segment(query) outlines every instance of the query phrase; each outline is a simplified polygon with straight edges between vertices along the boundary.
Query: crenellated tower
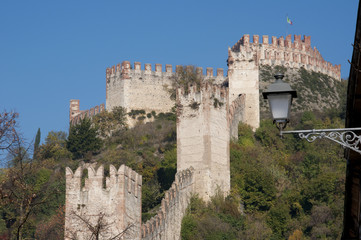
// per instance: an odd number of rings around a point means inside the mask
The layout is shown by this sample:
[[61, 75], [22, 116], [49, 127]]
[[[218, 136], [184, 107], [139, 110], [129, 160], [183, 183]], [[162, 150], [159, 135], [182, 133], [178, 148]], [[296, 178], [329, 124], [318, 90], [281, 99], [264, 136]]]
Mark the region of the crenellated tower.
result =
[[110, 165], [109, 176], [104, 179], [104, 169], [102, 165], [96, 170], [89, 164], [78, 167], [74, 173], [70, 168], [66, 167], [66, 201], [65, 224], [65, 239], [78, 239], [80, 240], [91, 239], [92, 232], [88, 227], [103, 226], [100, 230], [102, 239], [111, 239], [122, 233], [123, 230], [129, 228], [126, 232], [122, 239], [140, 239], [141, 215], [141, 195], [142, 177], [131, 169], [123, 165], [117, 170], [114, 166]]
[[189, 86], [187, 91], [184, 89], [178, 89], [177, 96], [177, 171], [181, 171], [190, 167], [194, 167], [194, 192], [204, 199], [209, 200], [216, 192], [218, 188], [226, 194], [228, 194], [230, 187], [230, 164], [229, 159], [230, 127], [228, 96], [227, 88], [216, 85], [212, 85], [207, 83], [199, 89], [194, 86]]
[[259, 65], [257, 51], [248, 44], [249, 38], [245, 38], [244, 45], [245, 47], [240, 48], [240, 51], [228, 50], [228, 71], [229, 93], [229, 101], [231, 105], [238, 97], [245, 96], [245, 105], [243, 111], [243, 115], [241, 121], [251, 126], [254, 130], [258, 128], [260, 123], [259, 102]]
[[253, 42], [251, 42], [249, 34], [245, 34], [233, 47], [228, 49], [228, 75], [230, 98], [230, 104], [240, 95], [245, 95], [245, 104], [244, 113], [242, 121], [250, 125], [254, 129], [259, 128], [259, 71], [260, 65], [278, 66], [283, 66], [290, 69], [297, 69], [304, 68], [310, 71], [320, 72], [339, 80], [340, 80], [341, 65], [334, 65], [324, 60], [317, 49], [311, 47], [311, 36], [305, 36], [302, 40], [300, 35], [295, 35], [293, 43], [291, 35], [278, 38], [274, 36], [271, 37], [271, 43], [269, 43], [269, 36], [264, 35], [261, 42], [258, 35], [253, 35]]

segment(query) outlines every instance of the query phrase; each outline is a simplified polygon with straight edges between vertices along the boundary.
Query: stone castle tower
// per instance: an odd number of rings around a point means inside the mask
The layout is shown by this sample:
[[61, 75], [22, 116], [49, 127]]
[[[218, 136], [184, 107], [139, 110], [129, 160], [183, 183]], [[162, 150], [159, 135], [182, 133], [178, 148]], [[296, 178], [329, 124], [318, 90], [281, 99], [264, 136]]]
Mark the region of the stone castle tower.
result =
[[[259, 128], [259, 77], [260, 65], [281, 65], [290, 68], [303, 68], [323, 73], [340, 80], [340, 65], [335, 66], [325, 61], [315, 47], [311, 48], [310, 37], [295, 36], [293, 43], [290, 36], [278, 38], [273, 37], [270, 45], [268, 36], [263, 36], [263, 42], [259, 43], [259, 36], [255, 35], [251, 44], [249, 35], [244, 35], [233, 47], [228, 49], [228, 73], [226, 78], [223, 74], [223, 69], [218, 69], [215, 77], [212, 69], [207, 67], [205, 79], [213, 79], [214, 84], [203, 84], [199, 90], [194, 86], [177, 90], [177, 172], [175, 181], [165, 195], [157, 215], [145, 223], [141, 225], [141, 176], [125, 166], [121, 166], [118, 170], [110, 166], [110, 176], [104, 179], [102, 166], [96, 170], [91, 166], [79, 167], [74, 174], [70, 168], [66, 169], [66, 209], [65, 234], [70, 240], [73, 235], [80, 239], [88, 239], [91, 234], [85, 222], [95, 225], [101, 220], [106, 229], [101, 239], [122, 235], [122, 239], [158, 239], [167, 240], [180, 239], [181, 222], [192, 194], [196, 193], [206, 201], [213, 196], [218, 188], [226, 195], [230, 189], [229, 141], [231, 137], [237, 137], [239, 121], [248, 124], [254, 129]], [[128, 60], [124, 62], [106, 70], [106, 109], [110, 110], [117, 106], [122, 106], [128, 111], [141, 109], [147, 112], [168, 112], [176, 103], [170, 99], [168, 90], [177, 71], [173, 72], [171, 65], [166, 65], [164, 73], [161, 64], [156, 64], [153, 72], [150, 64], [146, 64], [143, 71], [139, 62], [135, 62], [133, 68]], [[79, 109], [79, 100], [70, 100], [70, 121], [72, 125], [86, 116], [92, 116], [105, 110], [104, 104], [85, 111]], [[88, 176], [82, 185], [82, 173], [85, 168], [88, 172]], [[203, 69], [197, 68], [196, 72], [203, 74]]]
[[194, 190], [199, 196], [208, 201], [215, 194], [218, 188], [226, 194], [230, 191], [230, 164], [229, 160], [230, 124], [228, 120], [228, 113], [229, 109], [228, 100], [228, 92], [226, 88], [213, 85], [206, 84], [201, 91], [197, 91], [196, 86], [189, 87], [189, 91], [186, 95], [184, 89], [178, 89], [177, 100], [177, 104], [178, 108], [177, 112], [178, 116], [177, 127], [177, 170], [183, 170], [193, 166], [194, 169]]
[[[100, 226], [104, 229], [100, 229], [102, 239], [111, 239], [122, 235], [123, 231], [127, 229], [123, 239], [140, 239], [141, 234], [139, 230], [141, 225], [141, 195], [142, 177], [134, 171], [124, 165], [117, 170], [112, 164], [109, 170], [110, 176], [105, 178], [103, 166], [101, 166], [96, 170], [90, 165], [79, 166], [74, 173], [70, 168], [66, 168], [66, 204], [65, 239], [92, 239], [94, 233], [92, 227], [96, 226]], [[87, 172], [87, 177], [83, 175]], [[82, 178], [84, 182], [82, 185]]]

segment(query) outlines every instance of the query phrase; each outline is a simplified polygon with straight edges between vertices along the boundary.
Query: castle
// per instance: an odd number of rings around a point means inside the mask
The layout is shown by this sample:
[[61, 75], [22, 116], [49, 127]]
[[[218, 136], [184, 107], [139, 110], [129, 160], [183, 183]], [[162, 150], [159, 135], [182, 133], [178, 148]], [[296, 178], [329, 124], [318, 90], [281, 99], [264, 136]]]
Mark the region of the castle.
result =
[[[226, 196], [230, 189], [230, 168], [229, 143], [231, 137], [237, 137], [238, 123], [243, 122], [255, 129], [259, 127], [259, 75], [260, 65], [281, 65], [290, 68], [302, 68], [323, 73], [340, 80], [340, 65], [335, 66], [325, 61], [315, 47], [311, 48], [310, 37], [295, 36], [293, 43], [289, 34], [286, 39], [273, 37], [270, 45], [268, 36], [263, 36], [263, 42], [259, 43], [259, 36], [255, 35], [251, 44], [249, 35], [244, 35], [233, 47], [228, 49], [228, 72], [226, 78], [222, 69], [218, 69], [215, 77], [212, 68], [207, 68], [204, 78], [213, 80], [213, 84], [205, 83], [198, 90], [196, 86], [190, 86], [187, 91], [181, 88], [177, 90], [176, 98], [177, 110], [177, 171], [175, 182], [165, 195], [157, 215], [145, 223], [141, 224], [141, 176], [126, 166], [121, 166], [118, 170], [111, 166], [109, 171], [111, 175], [104, 180], [103, 167], [96, 169], [90, 165], [80, 166], [74, 173], [70, 168], [66, 168], [66, 205], [65, 238], [70, 239], [75, 236], [79, 239], [88, 239], [92, 233], [87, 226], [102, 222], [104, 229], [101, 239], [117, 238], [124, 239], [180, 239], [181, 222], [192, 194], [197, 193], [201, 198], [208, 200], [214, 195], [217, 188], [222, 190]], [[143, 71], [139, 62], [135, 62], [133, 68], [128, 60], [106, 70], [106, 109], [111, 111], [115, 106], [123, 106], [127, 112], [134, 110], [143, 110], [147, 112], [169, 112], [176, 102], [170, 99], [169, 89], [180, 65], [174, 73], [171, 65], [166, 65], [163, 73], [161, 64], [156, 64], [153, 72], [150, 64], [145, 64]], [[79, 100], [70, 100], [70, 123], [74, 124], [85, 116], [92, 116], [105, 110], [103, 105], [82, 112], [79, 107]], [[88, 174], [84, 184], [80, 183], [85, 169]], [[196, 74], [203, 74], [203, 68], [196, 68]]]

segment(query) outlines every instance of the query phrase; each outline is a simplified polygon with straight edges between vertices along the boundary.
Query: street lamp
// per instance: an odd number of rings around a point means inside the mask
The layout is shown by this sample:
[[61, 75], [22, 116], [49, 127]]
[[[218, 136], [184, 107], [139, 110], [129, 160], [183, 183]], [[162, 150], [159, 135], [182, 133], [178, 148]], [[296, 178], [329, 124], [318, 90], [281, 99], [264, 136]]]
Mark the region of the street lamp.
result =
[[276, 82], [270, 85], [269, 87], [263, 94], [264, 99], [268, 99], [274, 123], [281, 132], [286, 126], [289, 121], [290, 109], [292, 102], [293, 98], [297, 98], [297, 94], [296, 91], [291, 89], [290, 85], [282, 81], [284, 75], [278, 72], [274, 77], [276, 78]]
[[283, 131], [287, 125], [289, 121], [290, 109], [292, 103], [292, 99], [297, 97], [296, 91], [292, 90], [289, 84], [282, 81], [284, 75], [278, 72], [275, 76], [276, 82], [270, 85], [267, 90], [262, 93], [264, 98], [264, 99], [268, 99], [273, 119], [273, 122], [280, 131], [281, 138], [283, 134], [297, 134], [301, 139], [305, 139], [309, 142], [313, 142], [317, 139], [326, 138], [337, 143], [341, 144], [343, 147], [351, 149], [361, 154], [359, 147], [361, 143], [361, 137], [354, 133], [353, 131], [360, 131], [361, 128], [326, 129], [299, 130], [293, 131]]

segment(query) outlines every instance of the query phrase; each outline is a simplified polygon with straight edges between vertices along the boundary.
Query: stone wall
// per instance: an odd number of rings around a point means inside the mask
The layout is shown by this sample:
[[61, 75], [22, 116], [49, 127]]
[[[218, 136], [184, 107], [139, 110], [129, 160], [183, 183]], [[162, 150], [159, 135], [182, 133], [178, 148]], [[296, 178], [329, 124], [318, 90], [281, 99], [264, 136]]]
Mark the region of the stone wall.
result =
[[161, 206], [156, 216], [152, 218], [144, 224], [143, 224], [141, 229], [142, 235], [142, 239], [147, 240], [176, 240], [180, 239], [181, 225], [182, 220], [188, 206], [191, 197], [193, 193], [193, 187], [194, 181], [193, 176], [194, 172], [193, 168], [190, 168], [182, 171], [179, 171], [176, 175], [175, 180], [171, 187], [165, 194], [165, 196], [161, 203]]
[[[142, 177], [131, 169], [123, 165], [117, 170], [114, 166], [110, 165], [110, 176], [106, 178], [106, 185], [104, 188], [104, 170], [102, 165], [96, 171], [92, 165], [86, 164], [79, 167], [74, 173], [70, 168], [66, 168], [66, 205], [65, 228], [65, 239], [72, 239], [85, 240], [92, 239], [92, 234], [90, 227], [100, 226], [101, 223], [103, 227], [99, 230], [100, 234], [100, 239], [111, 239], [117, 237], [123, 237], [120, 239], [128, 239], [137, 240], [144, 239], [148, 240], [152, 239], [157, 240], [173, 240], [180, 239], [181, 223], [193, 193], [193, 187], [194, 181], [192, 168], [180, 171], [176, 174], [175, 179], [170, 189], [166, 192], [160, 208], [157, 214], [148, 221], [141, 225], [141, 187]], [[88, 176], [84, 178], [83, 174], [86, 168]], [[85, 179], [85, 185], [81, 185]]]
[[[152, 70], [152, 64], [145, 64], [143, 69], [141, 69], [141, 63], [136, 61], [132, 67], [129, 61], [123, 61], [122, 63], [107, 69], [106, 72], [106, 109], [109, 110], [116, 106], [124, 107], [127, 111], [134, 110], [144, 110], [147, 112], [155, 111], [156, 113], [163, 112], [170, 112], [175, 103], [170, 97], [169, 90], [172, 86], [176, 72], [173, 72], [172, 65], [166, 64], [164, 72], [161, 64], [155, 64], [155, 71]], [[216, 82], [222, 82], [226, 79], [223, 75], [223, 69], [217, 69], [217, 73], [215, 77], [212, 68], [207, 68], [204, 77], [206, 79], [214, 78]], [[197, 72], [199, 72], [203, 75], [203, 68], [197, 68]], [[176, 68], [181, 67], [177, 65]]]
[[198, 91], [195, 86], [190, 86], [187, 94], [184, 89], [178, 89], [177, 94], [177, 169], [178, 171], [193, 167], [195, 183], [194, 190], [200, 197], [207, 201], [215, 194], [218, 188], [226, 194], [230, 189], [229, 143], [230, 141], [230, 122], [228, 119], [228, 113], [229, 109], [228, 102], [228, 92], [226, 88], [215, 85], [206, 84]]
[[74, 100], [70, 100], [70, 110], [69, 117], [70, 125], [74, 125], [79, 123], [82, 118], [87, 117], [91, 118], [97, 114], [103, 111], [105, 111], [105, 105], [103, 104], [101, 104], [90, 109], [86, 110], [80, 110], [80, 101], [78, 100]]
[[240, 95], [233, 101], [229, 107], [228, 122], [229, 120], [230, 128], [230, 134], [232, 139], [238, 139], [238, 126], [240, 122], [244, 122], [244, 118], [245, 102], [246, 96], [244, 95]]
[[[100, 229], [101, 239], [111, 239], [122, 233], [123, 230], [129, 228], [122, 239], [140, 239], [141, 215], [141, 195], [142, 177], [134, 171], [124, 165], [117, 170], [112, 164], [109, 170], [110, 176], [104, 179], [104, 169], [101, 165], [96, 171], [92, 165], [87, 164], [78, 167], [74, 174], [70, 168], [66, 168], [66, 199], [65, 222], [65, 239], [71, 239], [86, 240], [91, 239], [92, 232], [90, 230], [89, 226], [93, 227], [103, 225], [102, 229]], [[87, 171], [87, 177], [83, 176]]]
[[254, 51], [240, 51], [242, 52], [232, 51], [229, 48], [228, 67], [229, 97], [229, 104], [232, 105], [240, 96], [244, 96], [244, 106], [241, 121], [251, 126], [254, 130], [258, 128], [260, 123], [259, 104], [259, 65], [257, 61], [256, 55]]

